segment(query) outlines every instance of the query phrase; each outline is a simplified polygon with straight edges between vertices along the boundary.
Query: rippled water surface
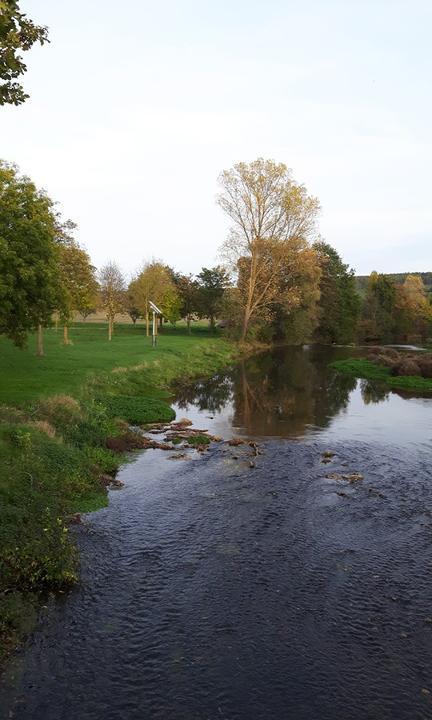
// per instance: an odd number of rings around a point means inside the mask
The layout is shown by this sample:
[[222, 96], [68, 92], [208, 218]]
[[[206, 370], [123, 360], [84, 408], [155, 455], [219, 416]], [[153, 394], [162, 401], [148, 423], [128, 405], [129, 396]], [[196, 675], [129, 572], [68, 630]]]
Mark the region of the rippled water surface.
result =
[[[153, 720], [277, 720], [412, 720], [432, 717], [432, 562], [431, 399], [405, 398], [336, 374], [328, 368], [329, 360], [347, 351], [285, 350], [254, 358], [213, 380], [182, 389], [176, 398], [178, 413], [225, 437], [239, 435], [255, 437], [263, 454], [255, 457], [249, 445], [233, 447], [221, 442], [202, 455], [191, 451], [189, 459], [172, 459], [160, 450], [138, 453], [119, 475], [126, 487], [111, 493], [110, 507], [88, 516], [76, 532], [82, 559], [82, 583], [73, 593], [45, 609], [39, 630], [9, 671], [0, 699], [5, 718], [44, 720]], [[335, 452], [329, 463], [323, 464], [323, 451]], [[364, 479], [349, 481], [356, 471]]]

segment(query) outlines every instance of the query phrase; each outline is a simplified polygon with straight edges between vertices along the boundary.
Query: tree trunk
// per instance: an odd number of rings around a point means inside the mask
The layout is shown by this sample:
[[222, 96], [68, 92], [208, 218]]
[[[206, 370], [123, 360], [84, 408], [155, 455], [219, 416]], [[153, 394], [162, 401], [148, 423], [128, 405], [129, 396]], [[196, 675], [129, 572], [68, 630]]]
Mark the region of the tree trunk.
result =
[[108, 339], [110, 342], [112, 338], [113, 324], [112, 317], [108, 318]]
[[191, 333], [191, 320], [190, 316], [187, 316], [187, 329], [189, 336]]
[[70, 343], [68, 333], [68, 327], [66, 323], [63, 327], [63, 344], [65, 345], [69, 345]]
[[146, 318], [145, 316], [146, 324], [146, 335], [148, 338], [150, 334], [149, 323], [149, 314], [147, 309], [146, 314]]
[[41, 324], [39, 324], [37, 330], [37, 356], [44, 356], [43, 332], [43, 328]]
[[252, 256], [249, 280], [247, 297], [245, 309], [244, 311], [243, 322], [241, 341], [244, 342], [246, 338], [249, 323], [251, 315], [251, 311], [253, 300], [256, 281], [257, 258], [255, 252], [253, 252]]
[[212, 315], [210, 315], [210, 328], [212, 333], [214, 334], [215, 332], [215, 317]]
[[246, 308], [244, 313], [243, 320], [242, 331], [241, 338], [241, 342], [245, 341], [248, 329], [249, 321], [249, 316], [247, 311]]

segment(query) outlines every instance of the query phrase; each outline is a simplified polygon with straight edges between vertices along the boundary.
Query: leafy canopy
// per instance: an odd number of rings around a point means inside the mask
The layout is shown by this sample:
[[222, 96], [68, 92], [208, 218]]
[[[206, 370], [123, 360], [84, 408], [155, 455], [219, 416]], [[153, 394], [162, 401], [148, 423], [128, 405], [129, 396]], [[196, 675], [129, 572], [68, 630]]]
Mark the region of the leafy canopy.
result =
[[35, 329], [39, 325], [50, 325], [53, 312], [59, 307], [62, 298], [61, 285], [59, 279], [59, 268], [58, 217], [53, 208], [53, 202], [44, 191], [38, 190], [34, 184], [28, 177], [20, 176], [17, 167], [0, 161], [0, 333], [9, 337], [18, 345], [23, 345], [27, 334]]
[[28, 97], [20, 83], [15, 80], [25, 73], [27, 68], [21, 56], [19, 51], [28, 51], [37, 41], [42, 45], [48, 41], [48, 31], [46, 27], [36, 25], [32, 20], [27, 18], [26, 14], [20, 12], [18, 0], [0, 0], [0, 105], [12, 104], [17, 106], [25, 102]]

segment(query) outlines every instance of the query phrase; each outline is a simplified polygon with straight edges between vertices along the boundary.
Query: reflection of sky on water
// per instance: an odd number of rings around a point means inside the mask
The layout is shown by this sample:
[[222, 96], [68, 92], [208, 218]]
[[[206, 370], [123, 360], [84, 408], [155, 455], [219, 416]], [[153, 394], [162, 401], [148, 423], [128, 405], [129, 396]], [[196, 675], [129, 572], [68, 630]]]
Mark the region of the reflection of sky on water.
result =
[[415, 443], [432, 446], [432, 399], [426, 398], [415, 398], [405, 399], [393, 393], [389, 393], [386, 398], [378, 402], [365, 404], [359, 382], [357, 388], [350, 394], [348, 408], [334, 417], [329, 428], [324, 429], [323, 436], [341, 439], [370, 440], [383, 441], [401, 445]]

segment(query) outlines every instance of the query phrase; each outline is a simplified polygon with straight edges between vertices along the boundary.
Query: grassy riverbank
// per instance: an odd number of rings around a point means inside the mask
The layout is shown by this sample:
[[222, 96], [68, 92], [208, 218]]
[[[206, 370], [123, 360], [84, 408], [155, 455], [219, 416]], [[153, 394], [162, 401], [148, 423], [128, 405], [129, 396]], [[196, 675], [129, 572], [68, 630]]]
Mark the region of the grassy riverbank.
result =
[[352, 359], [340, 360], [331, 363], [331, 367], [339, 371], [356, 377], [378, 382], [395, 389], [410, 391], [432, 392], [432, 379], [419, 376], [395, 376], [391, 374], [391, 369], [365, 359], [353, 358]]
[[171, 383], [177, 379], [210, 375], [229, 363], [236, 355], [235, 346], [201, 329], [191, 336], [176, 330], [165, 330], [154, 351], [144, 336], [142, 327], [119, 326], [111, 344], [106, 337], [106, 326], [81, 324], [71, 331], [73, 346], [61, 346], [61, 335], [53, 330], [46, 332], [46, 357], [35, 357], [32, 337], [26, 350], [19, 350], [5, 339], [0, 339], [0, 373], [2, 378], [0, 397], [0, 664], [29, 629], [33, 621], [41, 595], [68, 587], [77, 580], [77, 558], [75, 549], [69, 538], [69, 519], [73, 513], [96, 509], [107, 503], [107, 474], [113, 476], [125, 457], [109, 448], [120, 450], [139, 445], [139, 438], [130, 433], [127, 423], [141, 423], [171, 420], [174, 415], [169, 405]]

